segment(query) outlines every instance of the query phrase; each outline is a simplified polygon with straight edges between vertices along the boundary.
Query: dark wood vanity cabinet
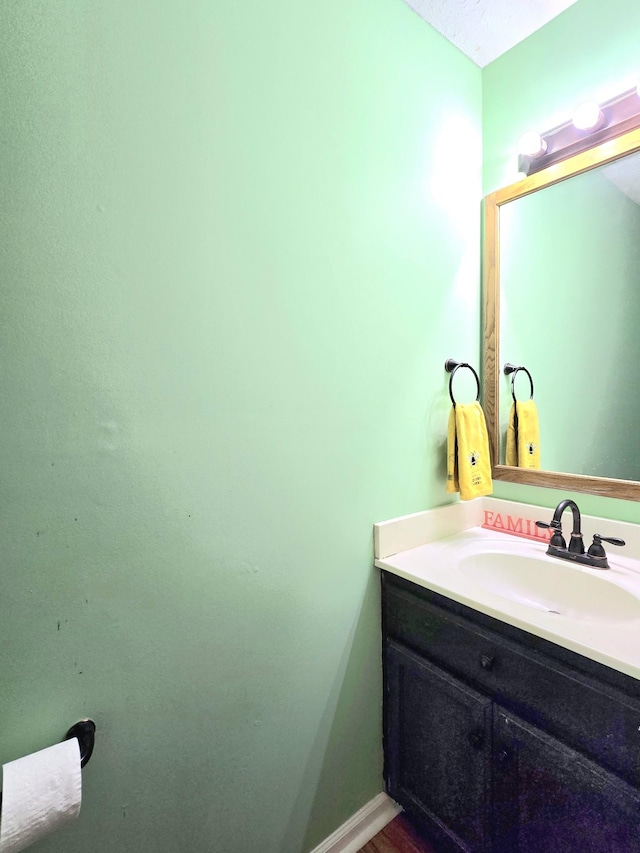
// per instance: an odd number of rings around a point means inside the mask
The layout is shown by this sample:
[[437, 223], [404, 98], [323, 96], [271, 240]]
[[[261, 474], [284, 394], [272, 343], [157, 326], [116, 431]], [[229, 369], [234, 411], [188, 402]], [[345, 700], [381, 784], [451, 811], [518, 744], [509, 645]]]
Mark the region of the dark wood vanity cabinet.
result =
[[630, 853], [640, 850], [640, 792], [625, 783], [561, 742], [497, 707], [494, 714], [494, 837], [494, 850], [499, 853], [570, 851]]
[[383, 571], [384, 699], [385, 776], [388, 792], [404, 808], [439, 851], [479, 853], [640, 853], [640, 693], [638, 681]]
[[447, 849], [458, 850], [490, 851], [492, 702], [449, 674], [390, 640], [386, 645], [385, 664], [386, 683], [385, 702], [386, 733], [385, 746], [385, 769], [389, 794], [411, 814], [429, 827], [431, 838]]

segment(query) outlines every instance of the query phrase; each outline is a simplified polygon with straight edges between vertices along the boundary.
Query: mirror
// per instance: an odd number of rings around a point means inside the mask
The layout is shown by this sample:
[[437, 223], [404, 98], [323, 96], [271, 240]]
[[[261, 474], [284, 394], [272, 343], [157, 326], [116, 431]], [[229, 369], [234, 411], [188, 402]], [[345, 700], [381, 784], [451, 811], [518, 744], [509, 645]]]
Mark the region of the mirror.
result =
[[[635, 129], [551, 166], [485, 198], [483, 403], [490, 441], [494, 479], [584, 492], [640, 501], [640, 375], [636, 376], [640, 357], [640, 131]], [[541, 471], [505, 465], [506, 432], [512, 401], [511, 377], [502, 372], [506, 361], [527, 368], [534, 382], [534, 400], [539, 415]], [[518, 400], [529, 399], [530, 385], [526, 371], [519, 371], [512, 387]]]

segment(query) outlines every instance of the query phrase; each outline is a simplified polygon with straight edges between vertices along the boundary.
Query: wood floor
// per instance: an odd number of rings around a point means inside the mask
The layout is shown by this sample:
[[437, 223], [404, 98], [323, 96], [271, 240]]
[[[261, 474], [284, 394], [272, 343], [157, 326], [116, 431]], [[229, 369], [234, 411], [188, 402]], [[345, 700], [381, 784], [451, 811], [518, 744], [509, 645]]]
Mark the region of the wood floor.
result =
[[393, 820], [359, 851], [359, 853], [436, 853], [433, 847], [418, 838], [406, 817], [401, 813]]

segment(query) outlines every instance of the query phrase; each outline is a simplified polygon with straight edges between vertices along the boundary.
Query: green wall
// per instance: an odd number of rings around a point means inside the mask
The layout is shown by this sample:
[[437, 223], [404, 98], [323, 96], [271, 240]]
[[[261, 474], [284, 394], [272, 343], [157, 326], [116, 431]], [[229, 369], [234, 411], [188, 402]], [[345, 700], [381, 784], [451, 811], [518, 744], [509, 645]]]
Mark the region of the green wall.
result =
[[39, 846], [45, 851], [201, 851], [297, 853], [311, 849], [381, 789], [378, 574], [372, 567], [372, 523], [445, 503], [444, 446], [448, 400], [443, 363], [448, 356], [474, 361], [479, 353], [479, 241], [481, 72], [399, 0], [215, 3], [205, 0], [7, 0], [0, 8], [1, 103], [0, 162], [3, 203], [0, 209], [2, 441], [0, 455], [4, 594], [0, 597], [2, 762], [47, 746], [84, 714], [97, 719], [96, 753], [84, 774], [84, 804], [78, 824]]
[[[604, 10], [599, 0], [579, 0], [575, 4], [524, 41], [483, 69], [483, 157], [485, 194], [513, 182], [517, 176], [517, 143], [523, 132], [534, 126], [544, 130], [567, 120], [578, 102], [589, 97], [604, 100], [635, 85], [640, 74], [637, 46], [637, 34], [640, 29], [640, 5], [634, 0], [616, 0]], [[586, 495], [576, 495], [583, 512], [640, 523], [640, 504]], [[553, 507], [566, 492], [496, 482], [494, 496]], [[606, 323], [606, 309], [602, 319]]]

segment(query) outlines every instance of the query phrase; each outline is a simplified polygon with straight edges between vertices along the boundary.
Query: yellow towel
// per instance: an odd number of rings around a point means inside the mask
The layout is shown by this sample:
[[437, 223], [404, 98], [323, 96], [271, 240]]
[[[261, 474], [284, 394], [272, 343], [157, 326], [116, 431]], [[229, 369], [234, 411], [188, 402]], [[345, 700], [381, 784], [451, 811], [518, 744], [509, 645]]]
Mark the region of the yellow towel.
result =
[[519, 467], [540, 470], [540, 443], [538, 414], [534, 401], [530, 400], [516, 402], [517, 418], [517, 458]]
[[450, 493], [459, 492], [457, 457], [456, 427], [455, 422], [455, 409], [453, 405], [450, 411], [448, 423], [447, 446], [447, 476], [446, 491]]
[[516, 406], [515, 401], [511, 406], [506, 437], [506, 457], [505, 461], [507, 466], [518, 466], [517, 439]]
[[467, 500], [492, 493], [491, 467], [486, 423], [482, 409], [478, 401], [466, 404], [458, 404], [450, 411], [448, 427], [447, 462], [447, 492], [459, 491], [461, 500]]

